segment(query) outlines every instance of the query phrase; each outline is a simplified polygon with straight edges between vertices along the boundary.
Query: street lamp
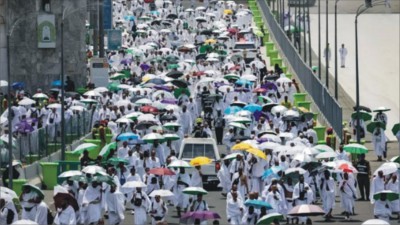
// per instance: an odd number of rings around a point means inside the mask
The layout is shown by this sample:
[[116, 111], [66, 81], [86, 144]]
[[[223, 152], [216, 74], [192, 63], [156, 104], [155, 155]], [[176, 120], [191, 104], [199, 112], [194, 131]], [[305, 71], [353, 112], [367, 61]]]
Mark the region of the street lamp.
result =
[[326, 68], [325, 72], [326, 82], [326, 88], [329, 88], [329, 59], [328, 54], [330, 54], [328, 46], [329, 42], [329, 37], [328, 39], [329, 33], [328, 34], [329, 29], [328, 16], [328, 10], [329, 2], [330, 1], [326, 0], [326, 43], [325, 56]]
[[337, 46], [337, 4], [339, 1], [340, 0], [335, 0], [334, 18], [334, 22], [335, 38], [335, 45], [334, 49], [335, 53], [335, 98], [337, 101], [338, 97], [338, 68], [337, 51], [338, 53]]
[[321, 17], [320, 13], [321, 9], [321, 0], [318, 0], [318, 78], [321, 80], [321, 48]]
[[366, 4], [363, 4], [358, 7], [355, 18], [355, 40], [356, 70], [356, 111], [357, 117], [356, 133], [357, 143], [360, 143], [361, 139], [360, 134], [360, 114], [359, 116], [360, 111], [359, 80], [359, 74], [358, 53], [358, 17], [370, 8], [374, 6], [385, 5], [385, 1], [377, 1], [373, 3], [372, 4], [370, 0], [366, 0]]

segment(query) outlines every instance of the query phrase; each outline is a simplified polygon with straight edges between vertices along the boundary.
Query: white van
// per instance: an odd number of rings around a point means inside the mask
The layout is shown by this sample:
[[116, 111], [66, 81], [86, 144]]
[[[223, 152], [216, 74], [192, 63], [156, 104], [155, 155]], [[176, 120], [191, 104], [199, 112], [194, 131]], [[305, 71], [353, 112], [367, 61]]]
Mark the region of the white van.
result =
[[203, 185], [210, 185], [215, 186], [219, 183], [219, 179], [217, 177], [217, 173], [220, 168], [220, 156], [218, 148], [215, 139], [211, 138], [184, 138], [179, 152], [178, 159], [180, 159], [188, 162], [192, 159], [199, 156], [203, 156], [212, 159], [212, 163], [208, 165], [204, 165], [200, 168], [203, 174]]
[[233, 54], [238, 54], [244, 57], [246, 64], [248, 64], [255, 59], [258, 51], [255, 43], [254, 42], [250, 42], [246, 41], [248, 42], [236, 42], [232, 50]]

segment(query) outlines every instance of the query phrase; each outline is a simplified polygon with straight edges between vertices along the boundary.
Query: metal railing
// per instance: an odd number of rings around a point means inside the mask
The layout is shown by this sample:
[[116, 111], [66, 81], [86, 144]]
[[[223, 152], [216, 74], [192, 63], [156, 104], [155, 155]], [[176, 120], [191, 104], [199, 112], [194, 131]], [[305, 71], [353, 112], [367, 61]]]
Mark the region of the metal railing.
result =
[[[13, 144], [13, 158], [19, 160], [24, 163], [29, 164], [39, 159], [46, 157], [55, 152], [61, 149], [61, 123], [49, 125], [42, 128], [37, 129], [29, 133], [18, 133]], [[84, 111], [79, 114], [75, 114], [68, 119], [66, 119], [65, 126], [65, 141], [70, 150], [72, 150], [71, 144], [76, 140], [77, 140], [84, 136], [91, 131], [91, 123], [92, 115], [91, 111]], [[6, 155], [2, 153], [1, 162], [2, 166], [5, 166], [7, 162], [8, 154]], [[6, 149], [4, 145], [8, 143], [2, 143], [1, 150]]]
[[309, 94], [323, 116], [333, 129], [339, 138], [341, 139], [342, 135], [342, 108], [335, 99], [329, 92], [326, 87], [322, 84], [316, 75], [308, 65], [304, 62], [302, 58], [298, 53], [296, 49], [288, 38], [286, 34], [279, 25], [269, 7], [266, 0], [257, 0], [259, 5], [261, 14], [263, 15], [263, 19], [268, 25], [271, 32], [295, 74], [298, 76], [305, 89]]

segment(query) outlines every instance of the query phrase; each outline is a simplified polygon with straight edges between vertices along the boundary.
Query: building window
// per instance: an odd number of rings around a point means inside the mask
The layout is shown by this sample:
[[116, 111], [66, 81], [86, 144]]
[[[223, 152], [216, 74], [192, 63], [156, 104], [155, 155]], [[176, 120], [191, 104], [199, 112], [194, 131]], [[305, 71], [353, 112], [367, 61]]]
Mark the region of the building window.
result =
[[50, 12], [51, 8], [50, 5], [50, 0], [42, 0], [41, 10], [42, 10], [46, 12]]

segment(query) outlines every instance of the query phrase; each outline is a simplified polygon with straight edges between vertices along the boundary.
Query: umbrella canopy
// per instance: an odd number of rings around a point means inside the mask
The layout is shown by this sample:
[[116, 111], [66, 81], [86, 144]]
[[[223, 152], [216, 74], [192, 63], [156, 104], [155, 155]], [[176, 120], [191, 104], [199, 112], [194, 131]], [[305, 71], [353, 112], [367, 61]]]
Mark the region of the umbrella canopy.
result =
[[199, 194], [204, 195], [208, 194], [208, 192], [202, 188], [200, 187], [188, 187], [184, 189], [183, 188], [183, 192], [184, 194], [193, 195], [197, 195]]
[[399, 168], [399, 163], [393, 162], [385, 162], [375, 170], [374, 175], [378, 175], [378, 171], [382, 171], [385, 176], [393, 173], [397, 173], [397, 172]]
[[322, 152], [318, 154], [317, 154], [315, 158], [318, 159], [334, 158], [335, 158], [339, 155], [335, 152]]
[[38, 223], [34, 222], [34, 221], [22, 219], [23, 220], [19, 220], [12, 223], [11, 225], [38, 225]]
[[165, 175], [175, 175], [175, 172], [170, 169], [166, 168], [153, 168], [148, 171], [150, 172], [148, 173], [162, 176]]
[[76, 176], [80, 176], [84, 174], [80, 171], [76, 170], [68, 170], [70, 171], [66, 171], [62, 173], [57, 177], [62, 178], [66, 178]]
[[191, 211], [193, 212], [188, 212], [182, 215], [180, 223], [188, 223], [184, 221], [189, 219], [193, 220], [198, 219], [201, 221], [208, 220], [220, 219], [221, 218], [219, 214], [215, 212], [209, 211]]
[[237, 153], [232, 153], [224, 157], [223, 160], [231, 160], [236, 158], [238, 154], [239, 155], [243, 156], [243, 154], [239, 152], [235, 152]]
[[208, 158], [209, 157], [204, 157], [201, 156], [199, 157], [194, 158], [190, 161], [190, 165], [194, 166], [198, 166], [207, 165], [212, 163], [212, 159]]
[[95, 144], [91, 143], [84, 143], [75, 148], [72, 152], [74, 154], [82, 154], [85, 150], [90, 151], [94, 150], [95, 149], [99, 147]]
[[17, 105], [28, 106], [36, 103], [36, 101], [26, 97], [17, 103], [19, 104]]
[[249, 143], [243, 142], [236, 144], [234, 146], [233, 145], [231, 149], [234, 150], [244, 150], [248, 149], [253, 148], [255, 147]]
[[22, 187], [22, 188], [29, 187], [30, 189], [30, 191], [34, 192], [40, 197], [38, 198], [44, 199], [44, 194], [40, 188], [36, 186], [28, 184], [24, 184]]
[[12, 199], [20, 197], [16, 194], [16, 192], [15, 191], [3, 186], [0, 186], [0, 197], [1, 199], [1, 195], [6, 194], [12, 197], [10, 198]]
[[159, 142], [163, 142], [165, 140], [164, 136], [160, 135], [162, 134], [155, 133], [151, 133], [146, 135], [141, 139], [145, 142], [148, 143], [154, 143], [154, 141], [158, 140]]
[[161, 190], [155, 190], [150, 193], [149, 197], [153, 197], [157, 196], [164, 197], [171, 197], [175, 195], [170, 191], [168, 190], [159, 189]]
[[116, 139], [119, 141], [137, 140], [139, 139], [139, 136], [136, 134], [131, 132], [128, 132], [118, 135]]
[[386, 196], [386, 200], [391, 201], [393, 201], [399, 199], [399, 193], [393, 192], [389, 190], [383, 190], [383, 191], [376, 193], [373, 195], [374, 200], [378, 200], [381, 199], [382, 196]]
[[390, 223], [384, 220], [378, 219], [369, 219], [371, 220], [367, 220], [363, 223], [361, 224], [364, 225], [390, 225]]
[[368, 153], [368, 149], [364, 146], [359, 144], [347, 144], [349, 145], [345, 145], [343, 148], [346, 152], [354, 154], [364, 154]]
[[395, 137], [400, 130], [400, 123], [398, 123], [394, 125], [392, 129], [392, 132], [394, 136], [395, 134]]
[[289, 211], [288, 215], [295, 216], [316, 216], [323, 215], [325, 214], [323, 210], [318, 206], [316, 205], [311, 205], [303, 204], [294, 207]]
[[251, 200], [249, 199], [245, 201], [244, 205], [248, 207], [253, 206], [255, 208], [259, 209], [263, 207], [264, 207], [268, 210], [273, 209], [271, 205], [267, 202], [259, 200]]
[[380, 107], [379, 107], [373, 110], [373, 112], [382, 112], [388, 111], [392, 110], [383, 106], [382, 106]]
[[245, 130], [246, 129], [248, 128], [244, 125], [244, 124], [236, 122], [231, 122], [230, 121], [229, 126]]
[[117, 165], [121, 163], [125, 164], [125, 165], [129, 164], [129, 161], [125, 159], [120, 158], [116, 158], [114, 157], [109, 159], [108, 158], [107, 163], [114, 165]]
[[99, 154], [101, 156], [103, 156], [103, 158], [106, 158], [108, 155], [111, 149], [117, 150], [115, 149], [117, 149], [117, 145], [116, 142], [111, 142], [113, 143], [110, 143], [104, 146], [101, 150]]
[[321, 152], [334, 152], [334, 151], [330, 146], [321, 144], [322, 145], [317, 145], [313, 147], [315, 149]]
[[248, 148], [250, 149], [246, 149], [245, 151], [254, 155], [261, 158], [266, 160], [267, 158], [267, 157], [264, 152], [258, 149], [254, 148]]
[[180, 127], [181, 125], [175, 122], [168, 122], [170, 123], [166, 123], [162, 126], [165, 128], [170, 129], [174, 129], [176, 127]]
[[370, 122], [367, 126], [367, 131], [371, 133], [373, 133], [377, 127], [379, 127], [383, 129], [384, 130], [386, 129], [386, 125], [382, 122], [378, 121], [372, 121], [374, 122]]
[[175, 160], [171, 162], [168, 166], [170, 168], [192, 168], [192, 167], [188, 162], [181, 160]]
[[99, 166], [93, 165], [89, 165], [91, 166], [87, 166], [81, 170], [83, 171], [81, 172], [88, 174], [95, 174], [99, 172], [105, 172], [105, 169]]
[[279, 221], [283, 219], [283, 215], [278, 213], [270, 213], [262, 217], [257, 221], [257, 225], [269, 225], [275, 221]]
[[254, 103], [247, 105], [242, 109], [247, 110], [253, 113], [257, 111], [261, 111], [263, 108], [263, 107], [257, 104], [252, 104]]
[[179, 138], [181, 137], [176, 134], [164, 134], [163, 136], [167, 142], [168, 140], [171, 141], [175, 141], [181, 139]]
[[141, 181], [130, 181], [126, 182], [123, 186], [122, 184], [122, 188], [129, 189], [139, 188], [143, 188], [147, 186], [146, 184]]
[[392, 162], [400, 163], [400, 156], [396, 156], [392, 158], [389, 160]]
[[353, 119], [356, 119], [358, 116], [361, 120], [368, 121], [372, 119], [372, 117], [369, 113], [361, 111], [360, 111], [358, 115], [357, 112], [353, 112], [351, 115], [352, 120]]

